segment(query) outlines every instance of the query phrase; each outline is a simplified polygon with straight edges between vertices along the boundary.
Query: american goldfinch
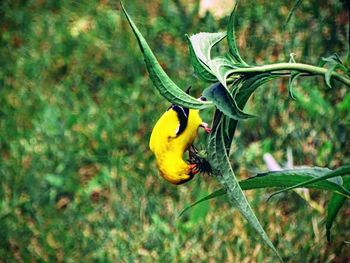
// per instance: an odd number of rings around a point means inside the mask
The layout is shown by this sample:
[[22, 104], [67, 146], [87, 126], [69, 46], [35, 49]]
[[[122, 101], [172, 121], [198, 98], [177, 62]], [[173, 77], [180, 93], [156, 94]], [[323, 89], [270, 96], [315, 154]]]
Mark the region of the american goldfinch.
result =
[[156, 158], [158, 168], [162, 177], [169, 182], [177, 185], [182, 184], [192, 179], [195, 174], [202, 170], [195, 165], [185, 162], [183, 159], [184, 152], [192, 145], [198, 133], [198, 128], [202, 127], [208, 134], [211, 130], [206, 123], [202, 121], [198, 110], [190, 109], [176, 105], [172, 105], [160, 118], [155, 125], [152, 132], [149, 145]]

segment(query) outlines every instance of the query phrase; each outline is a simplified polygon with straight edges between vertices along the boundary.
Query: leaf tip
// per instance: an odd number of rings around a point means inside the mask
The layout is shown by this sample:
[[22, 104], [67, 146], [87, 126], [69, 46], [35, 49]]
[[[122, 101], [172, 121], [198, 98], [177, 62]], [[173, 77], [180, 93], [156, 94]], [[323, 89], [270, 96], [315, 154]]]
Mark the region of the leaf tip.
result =
[[331, 237], [330, 230], [328, 227], [326, 230], [326, 236], [328, 244], [332, 243], [331, 242]]

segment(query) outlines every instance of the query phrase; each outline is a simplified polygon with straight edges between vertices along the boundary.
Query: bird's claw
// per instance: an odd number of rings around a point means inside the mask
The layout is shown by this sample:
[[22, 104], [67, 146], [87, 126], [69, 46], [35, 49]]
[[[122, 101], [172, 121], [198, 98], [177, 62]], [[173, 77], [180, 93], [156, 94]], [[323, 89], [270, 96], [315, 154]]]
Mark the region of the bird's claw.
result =
[[201, 129], [202, 127], [206, 133], [209, 134], [212, 130], [207, 123], [203, 122], [200, 124]]
[[205, 132], [208, 134], [210, 134], [212, 130], [210, 127], [206, 127], [208, 128], [204, 128]]
[[190, 171], [190, 173], [193, 175], [197, 174], [198, 172], [199, 174], [199, 170], [196, 164], [191, 164], [189, 165]]

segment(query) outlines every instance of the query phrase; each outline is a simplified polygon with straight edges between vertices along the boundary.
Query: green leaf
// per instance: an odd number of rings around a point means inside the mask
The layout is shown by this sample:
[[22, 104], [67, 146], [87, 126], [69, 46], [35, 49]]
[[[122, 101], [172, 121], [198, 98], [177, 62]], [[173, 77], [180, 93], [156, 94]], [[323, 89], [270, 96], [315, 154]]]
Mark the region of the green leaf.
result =
[[[326, 230], [326, 234], [328, 242], [331, 242], [331, 229], [334, 221], [339, 211], [344, 204], [346, 200], [346, 197], [338, 194], [334, 192], [327, 206]], [[350, 178], [345, 176], [344, 180], [343, 187], [350, 191]]]
[[208, 107], [212, 103], [208, 102], [201, 101], [189, 95], [178, 87], [169, 77], [162, 68], [153, 53], [146, 41], [130, 17], [121, 2], [122, 9], [137, 39], [145, 60], [147, 69], [149, 73], [151, 79], [154, 85], [158, 90], [162, 96], [172, 103], [185, 107], [198, 109], [202, 109]]
[[[261, 73], [263, 74], [252, 75], [248, 75], [234, 80], [232, 84], [232, 89], [231, 93], [234, 93], [234, 99], [235, 103], [238, 109], [244, 109], [246, 103], [253, 92], [259, 87], [267, 82], [276, 78], [278, 78], [278, 75], [273, 75], [269, 73]], [[225, 146], [227, 150], [227, 153], [229, 153], [234, 134], [237, 126], [238, 120], [225, 116], [223, 120], [225, 123], [224, 136]]]
[[210, 68], [213, 73], [225, 88], [227, 88], [227, 86], [226, 82], [227, 78], [232, 72], [232, 70], [236, 68], [229, 59], [225, 56], [217, 56], [209, 61], [208, 63]]
[[195, 207], [192, 210], [189, 216], [189, 222], [194, 225], [199, 224], [197, 223], [205, 219], [207, 214], [209, 210], [209, 204], [207, 203], [203, 203]]
[[229, 58], [229, 54], [226, 56], [218, 56], [212, 59], [211, 58], [211, 48], [221, 40], [225, 35], [224, 33], [200, 33], [190, 37], [186, 36], [188, 40], [191, 57], [191, 61], [197, 75], [206, 81], [211, 82], [219, 80], [227, 88], [226, 82], [227, 76], [231, 74], [232, 70], [238, 68], [232, 62]]
[[293, 84], [296, 79], [304, 73], [297, 72], [292, 70], [291, 75], [289, 79], [288, 86], [288, 91], [290, 96], [294, 101], [295, 99], [293, 92]]
[[210, 59], [211, 61], [211, 49], [226, 36], [225, 32], [214, 33], [210, 33], [202, 32], [197, 34], [190, 36], [190, 41], [191, 43], [196, 56], [208, 69], [210, 69], [209, 64]]
[[[296, 184], [304, 182], [311, 179], [319, 177], [326, 174], [332, 170], [326, 168], [315, 167], [311, 168], [307, 168], [287, 169], [280, 171], [273, 171], [264, 173], [260, 173], [255, 176], [249, 178], [238, 182], [242, 190], [249, 190], [263, 188], [286, 187], [293, 186]], [[310, 188], [326, 190], [335, 192], [336, 191], [342, 191], [342, 177], [336, 177], [330, 179], [317, 182], [306, 186], [306, 188]], [[180, 215], [181, 215], [189, 209], [194, 206], [200, 203], [210, 199], [224, 195], [226, 192], [223, 188], [217, 190], [211, 194], [205, 197], [198, 200], [183, 210]]]
[[241, 57], [239, 53], [235, 39], [235, 31], [234, 24], [236, 9], [239, 1], [236, 1], [236, 3], [230, 17], [227, 28], [227, 38], [229, 47], [229, 51], [232, 56], [232, 57], [236, 63], [242, 64], [244, 66], [248, 66], [248, 65]]
[[[305, 182], [299, 183], [293, 186], [283, 189], [272, 194], [269, 198], [270, 198], [277, 194], [287, 191], [297, 188], [305, 187], [310, 184], [318, 182], [324, 180], [340, 176], [343, 176], [350, 175], [350, 165], [345, 165], [340, 167], [334, 171], [329, 172], [319, 177], [311, 179]], [[340, 189], [342, 190], [336, 191], [339, 193], [349, 198], [350, 198], [350, 192], [344, 188]]]
[[[295, 99], [295, 98], [292, 90], [294, 81], [300, 76], [304, 73], [302, 73], [297, 71], [291, 71], [291, 75], [289, 79], [288, 86], [288, 91], [290, 96], [294, 101]], [[296, 63], [295, 59], [294, 58], [294, 53], [291, 53], [289, 63]]]
[[198, 57], [197, 57], [189, 37], [186, 33], [186, 39], [187, 37], [189, 49], [191, 62], [196, 74], [203, 80], [207, 82], [216, 82], [217, 80], [217, 78], [215, 76], [207, 66], [203, 62], [202, 63]]
[[232, 90], [233, 96], [233, 98], [236, 104], [239, 109], [243, 109], [247, 101], [251, 95], [256, 89], [264, 84], [269, 81], [279, 77], [279, 75], [273, 75], [269, 73], [261, 73], [263, 74], [249, 75], [245, 76], [240, 79], [239, 80], [239, 81], [234, 82]]
[[[291, 186], [311, 180], [323, 176], [331, 171], [327, 168], [313, 167], [315, 168], [307, 168], [287, 169], [280, 171], [273, 171], [259, 174], [253, 177], [247, 179], [240, 182], [240, 184], [243, 190], [246, 190], [262, 188], [283, 187], [287, 187]], [[347, 190], [341, 186], [342, 182], [341, 176], [336, 178], [334, 178], [313, 183], [305, 186], [307, 188], [312, 188], [333, 191], [343, 192]]]
[[276, 249], [268, 237], [257, 218], [238, 183], [231, 166], [228, 157], [225, 146], [224, 137], [224, 129], [222, 121], [222, 117], [218, 122], [213, 128], [213, 130], [209, 138], [208, 150], [209, 156], [209, 161], [213, 170], [214, 175], [215, 175], [220, 183], [227, 192], [228, 198], [233, 205], [237, 208], [249, 223], [257, 232], [266, 244], [268, 246], [271, 248], [281, 261], [283, 261], [279, 255]]
[[223, 195], [226, 194], [226, 191], [222, 189], [220, 189], [216, 191], [198, 200], [185, 208], [180, 212], [179, 217], [181, 216], [187, 211], [191, 208], [203, 202]]
[[346, 73], [350, 72], [349, 71], [349, 70], [343, 63], [339, 57], [336, 53], [335, 53], [330, 56], [325, 58], [323, 56], [322, 61], [323, 61], [327, 63], [336, 64], [338, 65], [339, 69]]
[[336, 217], [341, 207], [342, 207], [346, 200], [346, 197], [343, 196], [336, 193], [333, 193], [333, 194], [327, 206], [327, 210], [326, 227], [326, 233], [327, 241], [330, 242], [331, 242], [331, 228]]
[[[339, 69], [346, 73], [349, 73], [349, 69], [345, 66], [344, 65], [339, 57], [339, 56], [335, 53], [330, 56], [322, 59], [323, 62], [329, 65], [327, 70], [325, 74], [325, 81], [328, 87], [332, 88], [330, 81], [332, 76], [332, 74], [335, 70]], [[323, 63], [322, 67], [324, 65]]]
[[331, 80], [332, 73], [334, 72], [337, 67], [337, 64], [333, 63], [332, 63], [327, 70], [325, 74], [325, 81], [328, 87], [331, 88], [332, 88], [330, 80]]
[[202, 96], [208, 100], [213, 102], [216, 107], [226, 115], [236, 120], [240, 119], [244, 119], [252, 117], [254, 117], [250, 115], [245, 113], [238, 108], [234, 100], [229, 92], [222, 84], [218, 82], [203, 91]]

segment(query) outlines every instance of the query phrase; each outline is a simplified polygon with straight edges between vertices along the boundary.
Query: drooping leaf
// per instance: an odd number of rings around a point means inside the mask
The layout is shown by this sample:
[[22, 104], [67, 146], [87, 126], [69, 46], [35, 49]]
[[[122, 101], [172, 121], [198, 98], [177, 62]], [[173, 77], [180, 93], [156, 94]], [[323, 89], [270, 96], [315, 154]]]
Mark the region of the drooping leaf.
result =
[[[233, 80], [231, 92], [233, 95], [235, 103], [237, 106], [237, 108], [243, 110], [247, 101], [251, 95], [257, 88], [261, 86], [267, 82], [276, 78], [278, 78], [278, 75], [273, 75], [269, 73], [263, 73], [256, 75], [249, 75]], [[238, 120], [225, 116], [224, 119], [225, 124], [224, 135], [225, 146], [227, 150], [227, 153], [229, 153], [234, 134], [237, 126]]]
[[235, 62], [241, 64], [241, 66], [248, 66], [248, 65], [241, 57], [238, 50], [235, 38], [235, 29], [234, 24], [236, 9], [239, 1], [237, 0], [235, 4], [234, 8], [230, 16], [230, 17], [227, 28], [227, 39], [229, 47], [229, 51], [233, 58]]
[[293, 92], [293, 84], [296, 79], [304, 73], [297, 72], [292, 70], [291, 75], [289, 79], [288, 86], [288, 91], [290, 96], [294, 101], [295, 99]]
[[337, 64], [340, 70], [341, 70], [346, 73], [350, 72], [349, 71], [349, 70], [343, 63], [339, 57], [335, 52], [334, 54], [333, 54], [328, 57], [323, 57], [322, 60], [323, 61], [326, 63]]
[[339, 57], [336, 53], [335, 53], [330, 56], [325, 58], [322, 58], [323, 63], [324, 62], [322, 66], [324, 66], [324, 64], [328, 64], [328, 68], [325, 74], [325, 81], [328, 87], [332, 88], [331, 84], [331, 80], [332, 74], [334, 71], [338, 69], [341, 70], [346, 73], [349, 73], [349, 69], [344, 65]]
[[208, 102], [201, 101], [189, 95], [178, 87], [170, 78], [162, 68], [153, 53], [146, 41], [130, 17], [121, 2], [122, 9], [136, 37], [145, 60], [147, 69], [149, 73], [151, 79], [154, 85], [158, 90], [160, 94], [172, 103], [182, 106], [190, 108], [201, 109], [206, 108], [212, 104]]
[[267, 82], [277, 78], [280, 76], [278, 75], [274, 75], [270, 73], [260, 73], [262, 74], [257, 74], [244, 76], [243, 80], [240, 84], [233, 88], [233, 96], [239, 107], [242, 108], [251, 95], [257, 88], [261, 86]]
[[[311, 179], [305, 182], [299, 183], [293, 186], [285, 188], [270, 195], [270, 198], [277, 194], [291, 190], [297, 188], [305, 187], [310, 184], [322, 181], [328, 179], [340, 176], [349, 176], [350, 174], [350, 165], [344, 165], [333, 171], [326, 173], [326, 174], [316, 178]], [[339, 193], [349, 198], [350, 198], [350, 191], [349, 191], [344, 188], [337, 192]]]
[[254, 117], [250, 115], [245, 113], [238, 108], [234, 100], [229, 92], [222, 84], [218, 82], [203, 91], [202, 96], [208, 100], [213, 102], [216, 107], [226, 115], [230, 117], [231, 118], [238, 120], [239, 119], [244, 119], [252, 117]]
[[189, 37], [186, 33], [186, 39], [187, 37], [189, 49], [191, 62], [197, 76], [201, 78], [203, 80], [207, 82], [216, 82], [217, 80], [217, 78], [215, 76], [205, 63], [204, 63], [197, 57]]
[[[293, 71], [292, 69], [291, 74], [291, 75], [288, 82], [288, 89], [289, 95], [294, 101], [295, 99], [293, 92], [293, 83], [298, 77], [302, 75], [302, 73], [297, 71]], [[296, 63], [295, 59], [294, 58], [295, 53], [291, 53], [289, 63]]]
[[331, 82], [331, 78], [332, 74], [336, 69], [337, 68], [337, 64], [333, 63], [331, 64], [330, 65], [325, 74], [325, 81], [328, 87], [331, 88], [332, 88]]
[[281, 261], [283, 262], [276, 249], [268, 237], [256, 216], [254, 212], [250, 206], [235, 176], [229, 161], [227, 153], [223, 136], [224, 130], [222, 122], [222, 118], [213, 128], [213, 130], [209, 138], [208, 150], [209, 156], [209, 161], [212, 167], [214, 174], [219, 181], [223, 188], [226, 190], [228, 198], [233, 205], [237, 208], [248, 222], [257, 232], [267, 246], [271, 248]]
[[209, 62], [211, 59], [211, 51], [212, 47], [216, 45], [218, 43], [226, 36], [226, 32], [212, 33], [203, 32], [190, 36], [190, 41], [194, 50], [195, 54], [200, 61], [209, 68]]
[[[340, 195], [334, 192], [327, 206], [326, 230], [326, 234], [328, 242], [331, 242], [331, 229], [334, 221], [337, 215], [341, 208], [344, 204], [347, 198], [344, 196]], [[350, 177], [344, 177], [343, 187], [350, 191]]]
[[[249, 90], [246, 90], [247, 86], [245, 86], [247, 78], [246, 77], [242, 77], [242, 78], [235, 79], [232, 85], [231, 91], [231, 95], [234, 94], [235, 105], [237, 105], [238, 109], [243, 109], [250, 96], [253, 92], [257, 86], [253, 85], [250, 86]], [[228, 155], [230, 150], [233, 138], [238, 122], [238, 120], [233, 119], [226, 116], [225, 117], [224, 115], [223, 120], [225, 122], [224, 127], [225, 127], [224, 131], [224, 135], [225, 147], [227, 151]], [[244, 96], [242, 96], [241, 90], [244, 90]], [[251, 84], [253, 83], [248, 83]]]

